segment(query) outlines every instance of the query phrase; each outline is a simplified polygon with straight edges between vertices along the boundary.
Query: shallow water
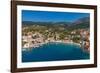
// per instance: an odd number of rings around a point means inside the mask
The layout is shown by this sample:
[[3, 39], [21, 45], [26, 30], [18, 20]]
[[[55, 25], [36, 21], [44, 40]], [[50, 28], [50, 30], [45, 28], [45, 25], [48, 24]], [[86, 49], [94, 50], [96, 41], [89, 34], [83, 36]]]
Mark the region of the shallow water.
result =
[[58, 43], [47, 43], [49, 44], [45, 44], [39, 47], [35, 48], [27, 49], [27, 47], [25, 51], [25, 48], [23, 52], [22, 50], [22, 62], [32, 62], [47, 61], [59, 61], [63, 60], [61, 61], [66, 60], [83, 60], [91, 58], [90, 57], [89, 53], [80, 48], [78, 45], [72, 44]]

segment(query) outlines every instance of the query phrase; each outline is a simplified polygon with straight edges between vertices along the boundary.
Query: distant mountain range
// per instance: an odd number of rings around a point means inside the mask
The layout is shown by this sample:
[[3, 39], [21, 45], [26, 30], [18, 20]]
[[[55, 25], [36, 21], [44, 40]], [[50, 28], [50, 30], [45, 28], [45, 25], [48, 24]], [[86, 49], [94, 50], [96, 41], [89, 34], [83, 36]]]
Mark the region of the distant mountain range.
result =
[[72, 23], [70, 22], [38, 22], [28, 21], [24, 21], [22, 22], [23, 26], [24, 26], [37, 25], [44, 25], [42, 26], [51, 25], [70, 25]]
[[81, 18], [77, 20], [71, 24], [70, 29], [76, 29], [81, 28], [79, 29], [85, 28], [89, 28], [90, 26], [90, 18], [88, 17], [83, 17], [85, 18]]
[[89, 28], [90, 24], [90, 18], [88, 17], [84, 17], [82, 18], [81, 18], [73, 22], [39, 22], [27, 21], [23, 21], [22, 24], [23, 28], [25, 26], [37, 25], [44, 26], [50, 26], [53, 27], [51, 26], [56, 27], [63, 27], [68, 29], [71, 30], [81, 28], [79, 29], [84, 28]]
[[88, 17], [83, 17], [85, 18], [81, 18], [77, 20], [72, 23], [74, 25], [84, 23], [89, 23], [89, 19], [91, 18]]

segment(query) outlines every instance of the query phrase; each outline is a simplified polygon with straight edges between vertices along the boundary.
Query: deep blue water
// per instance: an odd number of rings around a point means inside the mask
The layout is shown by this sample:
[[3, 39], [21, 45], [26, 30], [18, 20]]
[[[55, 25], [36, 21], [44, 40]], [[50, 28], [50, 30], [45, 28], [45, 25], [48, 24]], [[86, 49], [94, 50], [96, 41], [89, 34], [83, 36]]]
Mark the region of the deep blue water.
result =
[[68, 60], [83, 60], [91, 58], [90, 57], [89, 53], [81, 49], [78, 45], [72, 44], [57, 43], [47, 43], [49, 44], [45, 44], [39, 47], [35, 48], [33, 48], [29, 50], [22, 51], [22, 62], [32, 62], [47, 61], [53, 61]]

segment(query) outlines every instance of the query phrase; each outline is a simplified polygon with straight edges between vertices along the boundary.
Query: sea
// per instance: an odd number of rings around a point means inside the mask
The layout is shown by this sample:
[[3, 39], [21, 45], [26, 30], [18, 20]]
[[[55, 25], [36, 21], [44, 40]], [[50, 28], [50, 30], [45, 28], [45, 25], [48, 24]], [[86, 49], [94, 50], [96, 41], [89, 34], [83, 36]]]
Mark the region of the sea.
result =
[[67, 60], [65, 61], [69, 60], [67, 61], [72, 60], [85, 60], [90, 59], [90, 55], [89, 52], [88, 52], [83, 49], [78, 45], [69, 43], [70, 44], [66, 43], [55, 43], [51, 42], [53, 43], [48, 43], [38, 47], [32, 48], [24, 48], [24, 51], [22, 48], [22, 62], [36, 62], [51, 61], [62, 61]]

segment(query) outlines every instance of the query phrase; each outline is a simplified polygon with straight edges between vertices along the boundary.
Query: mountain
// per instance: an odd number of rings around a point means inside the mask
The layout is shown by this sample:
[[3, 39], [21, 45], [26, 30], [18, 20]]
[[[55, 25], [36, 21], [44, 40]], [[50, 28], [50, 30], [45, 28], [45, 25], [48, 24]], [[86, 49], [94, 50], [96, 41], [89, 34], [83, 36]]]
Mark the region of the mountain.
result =
[[72, 23], [70, 22], [38, 22], [28, 21], [24, 21], [22, 22], [23, 26], [29, 26], [34, 25], [47, 26], [61, 26], [66, 27]]
[[72, 25], [75, 25], [85, 23], [89, 23], [90, 18], [88, 17], [84, 17], [82, 18], [81, 18], [72, 23]]
[[22, 23], [24, 28], [24, 26], [29, 26], [36, 25], [43, 26], [51, 28], [60, 28], [60, 27], [64, 28], [68, 30], [80, 29], [89, 28], [90, 24], [90, 18], [88, 17], [82, 17], [84, 18], [80, 18], [73, 22], [39, 22], [27, 21], [23, 21]]
[[81, 18], [72, 23], [70, 27], [69, 26], [69, 30], [80, 29], [89, 28], [90, 26], [90, 18], [88, 17], [84, 17], [82, 18]]

